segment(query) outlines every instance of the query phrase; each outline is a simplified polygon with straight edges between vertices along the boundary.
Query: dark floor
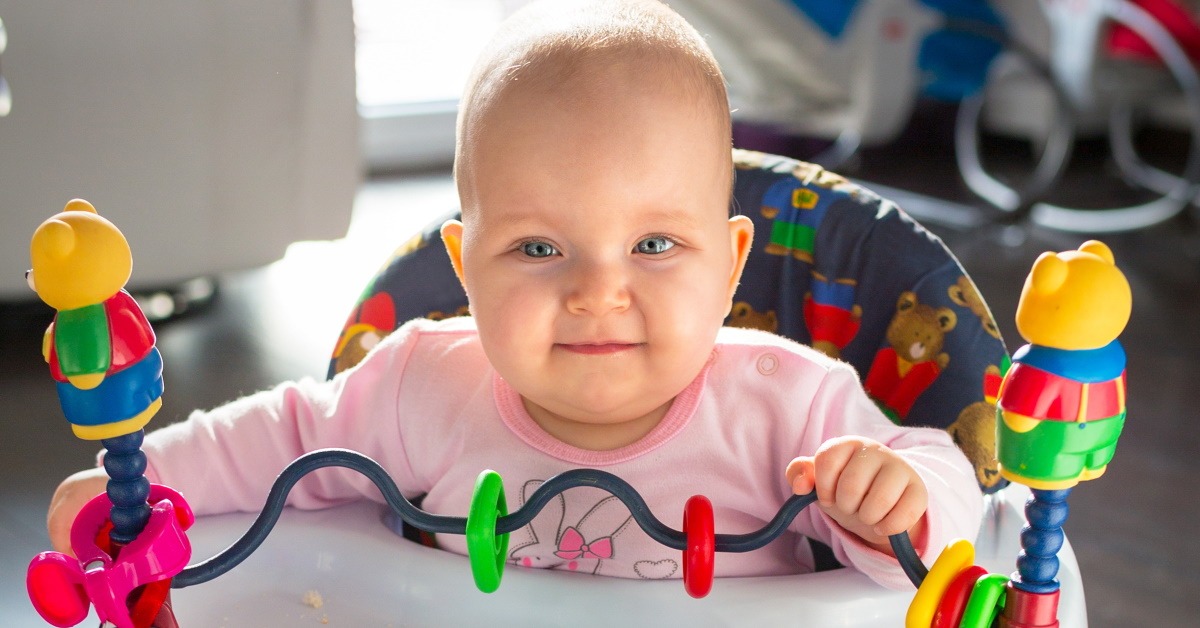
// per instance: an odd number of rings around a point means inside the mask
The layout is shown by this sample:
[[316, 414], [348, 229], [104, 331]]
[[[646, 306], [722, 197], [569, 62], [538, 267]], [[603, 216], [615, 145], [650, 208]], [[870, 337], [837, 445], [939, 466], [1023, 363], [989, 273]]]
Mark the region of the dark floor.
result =
[[[1188, 391], [1200, 378], [1200, 261], [1200, 241], [1193, 226], [1182, 220], [1139, 233], [1105, 237], [1133, 285], [1135, 310], [1122, 340], [1129, 354], [1129, 420], [1116, 456], [1105, 477], [1075, 489], [1066, 530], [1078, 556], [1086, 585], [1089, 614], [1092, 626], [1194, 626], [1200, 613], [1200, 544], [1195, 542], [1200, 512], [1192, 483], [1200, 470], [1200, 415]], [[157, 326], [170, 388], [159, 421], [181, 419], [191, 408], [208, 407], [286, 378], [323, 375], [326, 358], [351, 300], [374, 265], [335, 261], [350, 246], [303, 246], [278, 265], [223, 277], [218, 299], [205, 310]], [[96, 448], [69, 436], [38, 349], [47, 312], [35, 304], [0, 305], [0, 408], [7, 426], [0, 443], [5, 478], [0, 501], [0, 625], [36, 625], [23, 592], [24, 566], [34, 552], [47, 548], [43, 513], [53, 489], [62, 476], [90, 464]], [[1083, 238], [1021, 227], [975, 226], [968, 229], [930, 225], [959, 257], [988, 300], [1011, 350], [1020, 344], [1012, 320], [1021, 285], [1034, 258], [1042, 251], [1075, 248]], [[973, 201], [953, 170], [947, 108], [930, 106], [920, 113], [912, 130], [890, 147], [869, 149], [842, 170], [851, 176], [970, 205]], [[1110, 174], [1101, 145], [1086, 142], [1065, 181], [1054, 193], [1060, 201], [1097, 204], [1138, 196]], [[453, 207], [446, 172], [402, 179], [378, 178], [368, 184], [363, 197], [384, 189], [397, 196], [375, 196], [373, 208], [356, 207], [356, 214], [399, 206], [413, 185], [432, 207], [430, 217]], [[1178, 141], [1151, 148], [1169, 160], [1178, 153]], [[416, 215], [410, 223], [417, 226], [427, 219]]]

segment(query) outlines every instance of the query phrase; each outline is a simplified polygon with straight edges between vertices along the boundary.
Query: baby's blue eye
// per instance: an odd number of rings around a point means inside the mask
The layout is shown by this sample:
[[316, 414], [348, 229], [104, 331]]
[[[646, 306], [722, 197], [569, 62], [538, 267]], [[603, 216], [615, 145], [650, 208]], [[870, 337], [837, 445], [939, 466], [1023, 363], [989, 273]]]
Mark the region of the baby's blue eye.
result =
[[674, 247], [676, 242], [662, 236], [654, 236], [643, 239], [636, 244], [636, 251], [639, 253], [653, 255], [660, 254]]
[[521, 251], [527, 256], [535, 258], [544, 258], [557, 254], [557, 250], [553, 246], [548, 243], [540, 241], [532, 241], [521, 244]]

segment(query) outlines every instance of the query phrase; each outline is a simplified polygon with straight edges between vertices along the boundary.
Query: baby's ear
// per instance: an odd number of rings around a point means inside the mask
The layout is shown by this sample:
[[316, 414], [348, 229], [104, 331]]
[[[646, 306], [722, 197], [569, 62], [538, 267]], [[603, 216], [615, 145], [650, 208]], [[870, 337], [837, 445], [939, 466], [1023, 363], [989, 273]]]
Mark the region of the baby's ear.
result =
[[745, 266], [752, 244], [754, 228], [752, 220], [745, 216], [734, 216], [728, 220], [730, 236], [730, 248], [733, 265], [731, 270], [728, 293], [729, 307], [732, 308], [733, 297], [735, 293]]
[[440, 229], [440, 234], [455, 273], [464, 289], [466, 289], [465, 278], [462, 260], [462, 246], [463, 224], [456, 220], [447, 220]]

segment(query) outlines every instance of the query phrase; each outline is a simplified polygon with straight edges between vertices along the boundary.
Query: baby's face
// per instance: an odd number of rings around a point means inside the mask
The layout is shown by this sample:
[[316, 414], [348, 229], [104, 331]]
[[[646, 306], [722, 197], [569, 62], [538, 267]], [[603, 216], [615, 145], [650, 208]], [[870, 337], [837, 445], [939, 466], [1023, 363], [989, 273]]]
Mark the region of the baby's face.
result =
[[[601, 426], [648, 420], [652, 428], [674, 397], [694, 379], [711, 355], [718, 330], [726, 316], [752, 234], [748, 218], [728, 219], [731, 160], [728, 140], [719, 124], [706, 117], [692, 98], [611, 84], [606, 89], [568, 99], [544, 93], [509, 95], [490, 115], [472, 150], [471, 171], [464, 185], [461, 272], [484, 349], [499, 374], [523, 396], [533, 418]], [[443, 232], [454, 240], [459, 227], [450, 224]]]

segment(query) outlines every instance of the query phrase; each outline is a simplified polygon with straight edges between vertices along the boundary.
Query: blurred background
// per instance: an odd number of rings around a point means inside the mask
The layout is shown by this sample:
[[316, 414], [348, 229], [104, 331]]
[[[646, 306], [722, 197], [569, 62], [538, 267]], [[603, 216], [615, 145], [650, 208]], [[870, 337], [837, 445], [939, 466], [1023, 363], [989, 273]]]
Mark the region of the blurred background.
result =
[[[450, 174], [458, 95], [478, 49], [521, 0], [281, 0], [148, 3], [126, 0], [84, 6], [67, 0], [0, 0], [0, 309], [0, 408], [6, 428], [0, 439], [0, 624], [37, 625], [22, 585], [25, 563], [47, 545], [43, 513], [60, 478], [92, 463], [96, 447], [69, 436], [40, 357], [41, 332], [53, 314], [25, 286], [29, 234], [73, 197], [85, 197], [125, 232], [135, 254], [130, 288], [156, 323], [169, 385], [158, 425], [286, 379], [323, 376], [343, 321], [374, 271], [412, 234], [458, 206]], [[978, 283], [1011, 351], [1022, 344], [1012, 320], [1024, 276], [1040, 251], [1069, 249], [1094, 236], [1109, 242], [1134, 289], [1134, 315], [1122, 339], [1129, 353], [1129, 423], [1109, 473], [1075, 490], [1066, 529], [1081, 563], [1092, 626], [1192, 626], [1200, 609], [1200, 550], [1191, 541], [1200, 513], [1189, 482], [1200, 469], [1200, 432], [1189, 391], [1200, 371], [1200, 241], [1196, 228], [1200, 188], [1200, 25], [1196, 1], [1163, 0], [669, 0], [708, 40], [726, 73], [735, 120], [735, 145], [816, 161], [892, 199], [942, 238]]]

